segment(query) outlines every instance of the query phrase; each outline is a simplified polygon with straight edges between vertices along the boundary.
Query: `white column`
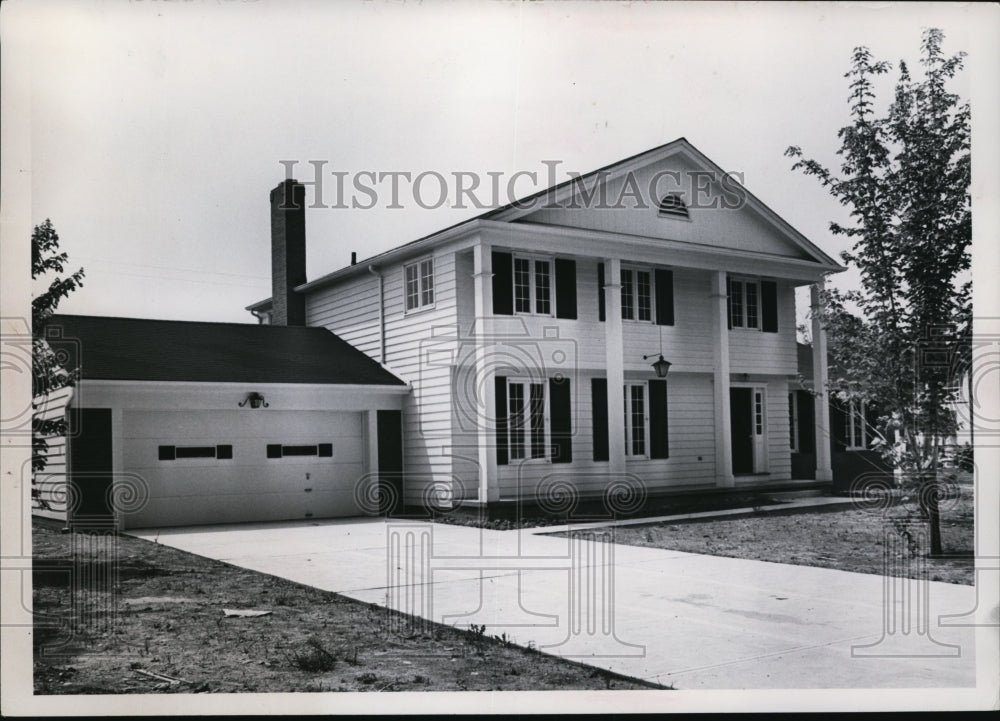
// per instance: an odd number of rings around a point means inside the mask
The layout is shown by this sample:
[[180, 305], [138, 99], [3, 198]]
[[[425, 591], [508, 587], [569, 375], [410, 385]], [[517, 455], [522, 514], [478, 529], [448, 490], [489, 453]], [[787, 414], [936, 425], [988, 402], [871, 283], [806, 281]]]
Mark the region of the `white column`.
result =
[[732, 469], [731, 423], [729, 391], [730, 387], [730, 361], [727, 298], [727, 272], [718, 270], [712, 277], [710, 299], [712, 309], [713, 349], [713, 387], [715, 430], [715, 460], [716, 486], [729, 488], [735, 485]]
[[624, 349], [621, 309], [621, 264], [619, 259], [611, 258], [604, 260], [605, 270], [605, 331], [608, 407], [609, 453], [609, 473], [620, 474], [625, 472], [624, 401], [623, 393], [624, 381], [623, 353]]
[[819, 293], [826, 281], [822, 280], [811, 286], [810, 290], [812, 313], [812, 340], [814, 389], [816, 394], [814, 399], [815, 425], [816, 481], [832, 481], [831, 450], [831, 436], [829, 424], [829, 408], [827, 344], [825, 333], [820, 319], [822, 307]]
[[475, 381], [480, 393], [476, 393], [476, 408], [479, 470], [478, 501], [483, 502], [500, 500], [497, 475], [496, 422], [497, 416], [492, 367], [488, 354], [493, 351], [488, 345], [487, 330], [489, 326], [487, 322], [492, 315], [492, 249], [488, 244], [480, 243], [473, 247], [474, 261], [474, 287]]

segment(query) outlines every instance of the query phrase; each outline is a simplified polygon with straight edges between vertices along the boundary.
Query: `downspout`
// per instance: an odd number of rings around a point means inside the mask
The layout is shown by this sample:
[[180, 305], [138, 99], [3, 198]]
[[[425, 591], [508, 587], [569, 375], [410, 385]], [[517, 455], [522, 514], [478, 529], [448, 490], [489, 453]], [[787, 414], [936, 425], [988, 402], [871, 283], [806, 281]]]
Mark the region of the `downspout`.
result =
[[378, 312], [379, 334], [379, 362], [385, 366], [385, 332], [384, 309], [383, 291], [384, 285], [384, 276], [372, 265], [368, 265], [368, 272], [378, 278]]

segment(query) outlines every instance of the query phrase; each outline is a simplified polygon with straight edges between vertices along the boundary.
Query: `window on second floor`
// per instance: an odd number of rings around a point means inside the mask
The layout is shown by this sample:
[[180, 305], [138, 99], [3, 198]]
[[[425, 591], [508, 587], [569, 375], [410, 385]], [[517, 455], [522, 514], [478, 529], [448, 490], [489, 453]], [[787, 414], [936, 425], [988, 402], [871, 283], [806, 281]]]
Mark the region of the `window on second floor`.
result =
[[434, 268], [433, 259], [429, 258], [404, 266], [404, 275], [405, 307], [407, 311], [413, 310], [434, 305]]
[[740, 328], [757, 329], [759, 322], [759, 285], [757, 280], [730, 278], [728, 292], [730, 324], [734, 328]]
[[622, 268], [621, 273], [621, 291], [622, 319], [651, 322], [653, 317], [653, 291], [652, 274], [650, 270], [634, 268]]
[[778, 332], [778, 298], [776, 282], [752, 278], [730, 277], [728, 281], [727, 298], [728, 324], [731, 329], [748, 329], [774, 333]]
[[516, 313], [547, 315], [552, 315], [552, 292], [551, 261], [547, 259], [515, 256], [513, 260], [514, 308]]

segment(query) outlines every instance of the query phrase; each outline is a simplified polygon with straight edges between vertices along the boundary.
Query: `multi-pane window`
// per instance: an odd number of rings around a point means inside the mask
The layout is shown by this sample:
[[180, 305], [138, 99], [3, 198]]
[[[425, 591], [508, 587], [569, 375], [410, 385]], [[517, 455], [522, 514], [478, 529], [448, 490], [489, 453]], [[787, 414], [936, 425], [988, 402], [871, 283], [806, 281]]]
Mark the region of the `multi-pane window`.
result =
[[508, 440], [511, 459], [537, 459], [546, 457], [546, 433], [545, 384], [512, 380], [508, 382]]
[[754, 393], [754, 412], [755, 434], [759, 436], [763, 434], [764, 418], [763, 393], [756, 391]]
[[864, 401], [851, 401], [848, 408], [848, 412], [845, 415], [845, 432], [846, 444], [848, 448], [857, 449], [867, 448], [868, 434], [866, 426], [866, 405]]
[[646, 384], [642, 383], [624, 385], [624, 411], [625, 445], [626, 456], [646, 456], [647, 443], [648, 423], [646, 395]]
[[621, 294], [622, 318], [626, 320], [652, 321], [652, 280], [651, 271], [627, 268], [622, 268], [621, 273]]
[[789, 392], [788, 397], [789, 425], [789, 438], [790, 448], [792, 452], [798, 452], [798, 417], [799, 413], [798, 404], [798, 398], [796, 392]]
[[513, 270], [514, 290], [514, 309], [516, 313], [533, 313], [543, 315], [552, 315], [551, 284], [551, 264], [549, 260], [520, 257], [515, 257]]
[[407, 311], [434, 305], [434, 272], [433, 259], [427, 259], [405, 266], [404, 272], [405, 294], [405, 306]]
[[736, 279], [729, 279], [728, 288], [728, 294], [730, 321], [732, 328], [746, 328], [755, 329], [759, 328], [759, 284], [756, 280]]

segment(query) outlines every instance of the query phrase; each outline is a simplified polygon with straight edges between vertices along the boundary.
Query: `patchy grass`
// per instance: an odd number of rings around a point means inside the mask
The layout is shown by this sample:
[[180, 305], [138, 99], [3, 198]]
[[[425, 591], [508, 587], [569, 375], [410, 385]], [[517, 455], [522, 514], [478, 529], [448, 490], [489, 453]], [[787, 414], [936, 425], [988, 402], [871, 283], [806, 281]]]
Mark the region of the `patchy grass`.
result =
[[769, 513], [763, 512], [744, 518], [620, 527], [614, 528], [614, 540], [619, 543], [705, 554], [827, 568], [882, 575], [885, 567], [887, 543], [897, 550], [889, 554], [893, 561], [890, 574], [919, 578], [921, 560], [925, 565], [929, 580], [974, 585], [974, 521], [973, 486], [968, 482], [956, 487], [959, 496], [942, 502], [941, 511], [942, 546], [946, 557], [928, 558], [926, 523], [914, 522], [914, 499], [894, 496], [891, 505], [880, 509], [873, 500], [871, 507], [842, 510]]
[[[37, 694], [253, 692], [649, 689], [661, 687], [516, 646], [505, 636], [492, 635], [481, 625], [471, 632], [390, 613], [382, 608], [131, 537], [66, 534], [36, 520], [33, 526], [34, 562], [34, 689]], [[223, 617], [223, 608], [268, 610], [271, 614], [255, 617]], [[117, 586], [109, 591], [98, 579], [111, 577], [112, 559], [117, 561]], [[74, 577], [84, 583], [71, 593]]]

